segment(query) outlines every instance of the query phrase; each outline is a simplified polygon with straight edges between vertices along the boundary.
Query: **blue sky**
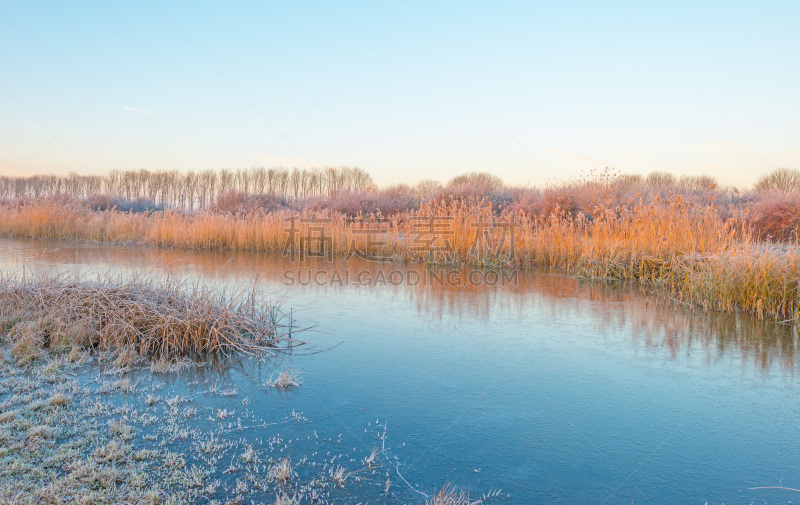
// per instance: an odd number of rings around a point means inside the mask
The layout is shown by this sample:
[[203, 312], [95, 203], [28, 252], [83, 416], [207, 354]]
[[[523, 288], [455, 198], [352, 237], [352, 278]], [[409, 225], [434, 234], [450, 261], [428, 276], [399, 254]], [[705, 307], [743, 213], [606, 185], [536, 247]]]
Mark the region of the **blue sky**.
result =
[[114, 169], [168, 169], [191, 170], [262, 166], [360, 166], [382, 184], [433, 178], [444, 181], [466, 171], [485, 170], [514, 183], [540, 184], [575, 177], [588, 170], [610, 166], [629, 174], [655, 170], [712, 175], [731, 184], [749, 184], [760, 174], [778, 167], [800, 168], [800, 4], [796, 2], [645, 2], [641, 1], [487, 2], [234, 2], [140, 0], [113, 2], [4, 2], [0, 8], [0, 174], [101, 173]]

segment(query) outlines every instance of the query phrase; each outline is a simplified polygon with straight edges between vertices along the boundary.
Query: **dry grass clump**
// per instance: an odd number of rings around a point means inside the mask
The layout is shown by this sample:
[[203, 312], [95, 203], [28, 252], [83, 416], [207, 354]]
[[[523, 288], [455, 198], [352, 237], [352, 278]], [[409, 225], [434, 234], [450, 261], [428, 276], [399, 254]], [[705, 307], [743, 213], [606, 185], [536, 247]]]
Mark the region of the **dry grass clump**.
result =
[[114, 440], [111, 440], [104, 446], [98, 448], [93, 455], [99, 462], [110, 463], [117, 463], [126, 459], [130, 451], [130, 448]]
[[44, 355], [44, 351], [43, 347], [44, 343], [43, 338], [41, 338], [40, 324], [38, 321], [18, 322], [9, 333], [9, 338], [13, 343], [11, 349], [11, 355], [19, 365], [30, 363]]
[[260, 460], [258, 456], [258, 452], [254, 449], [252, 445], [248, 445], [240, 457], [243, 463], [248, 464], [256, 464], [260, 462]]
[[169, 279], [138, 277], [126, 280], [105, 274], [88, 281], [76, 273], [58, 275], [11, 276], [0, 274], [0, 319], [8, 320], [7, 314], [16, 314], [17, 320], [0, 335], [11, 343], [11, 355], [20, 364], [28, 363], [42, 356], [46, 350], [74, 350], [75, 346], [117, 353], [115, 365], [125, 368], [137, 362], [140, 355], [160, 357], [171, 360], [176, 356], [191, 354], [240, 352], [253, 355], [272, 353], [281, 344], [289, 345], [293, 342], [282, 331], [282, 317], [276, 305], [270, 304], [255, 290], [227, 293]]
[[470, 500], [468, 492], [448, 483], [443, 486], [439, 491], [430, 497], [426, 497], [426, 505], [480, 505], [483, 500]]
[[54, 437], [55, 430], [49, 426], [43, 425], [37, 425], [31, 427], [27, 432], [26, 446], [30, 449], [34, 449], [45, 441]]
[[283, 484], [288, 483], [294, 477], [294, 469], [291, 463], [290, 457], [286, 456], [270, 465], [267, 472], [267, 476], [270, 481]]
[[347, 480], [352, 473], [347, 471], [343, 466], [337, 465], [335, 468], [331, 467], [328, 474], [331, 481], [335, 486], [341, 487], [345, 487]]
[[286, 389], [296, 387], [302, 385], [301, 374], [299, 371], [292, 369], [282, 369], [274, 380], [271, 378], [264, 384], [268, 387], [278, 389]]
[[363, 463], [366, 469], [371, 469], [378, 465], [377, 464], [377, 457], [384, 451], [376, 447], [372, 449], [370, 454], [363, 459]]
[[67, 396], [62, 393], [56, 393], [49, 397], [46, 404], [56, 407], [62, 407], [68, 405], [71, 401], [71, 397]]
[[295, 494], [289, 496], [284, 490], [279, 490], [276, 495], [276, 499], [273, 505], [298, 505], [302, 502], [302, 498]]

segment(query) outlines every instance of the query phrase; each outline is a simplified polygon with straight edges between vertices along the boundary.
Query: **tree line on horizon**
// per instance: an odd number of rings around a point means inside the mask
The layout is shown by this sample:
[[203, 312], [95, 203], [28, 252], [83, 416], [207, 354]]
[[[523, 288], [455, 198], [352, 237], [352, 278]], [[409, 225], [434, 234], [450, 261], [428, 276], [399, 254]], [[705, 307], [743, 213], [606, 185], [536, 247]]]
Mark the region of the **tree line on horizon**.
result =
[[25, 177], [0, 176], [0, 198], [4, 200], [35, 198], [64, 195], [80, 199], [87, 199], [97, 195], [109, 195], [130, 201], [141, 199], [146, 199], [158, 206], [180, 208], [190, 210], [209, 207], [221, 196], [233, 192], [274, 197], [280, 199], [303, 199], [318, 196], [332, 196], [344, 191], [363, 191], [376, 187], [368, 172], [356, 167], [334, 167], [311, 169], [259, 168], [208, 170], [196, 172], [134, 170], [128, 171], [112, 171], [105, 175], [86, 175], [71, 173], [65, 176], [53, 175], [37, 175]]

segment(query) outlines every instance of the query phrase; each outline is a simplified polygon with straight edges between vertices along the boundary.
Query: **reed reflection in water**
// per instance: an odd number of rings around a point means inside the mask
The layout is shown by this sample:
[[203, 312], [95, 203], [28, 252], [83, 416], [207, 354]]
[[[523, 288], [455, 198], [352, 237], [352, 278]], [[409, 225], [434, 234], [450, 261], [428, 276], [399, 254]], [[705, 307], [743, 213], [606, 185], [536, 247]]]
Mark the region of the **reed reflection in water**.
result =
[[492, 271], [370, 261], [355, 257], [349, 259], [301, 258], [259, 253], [185, 250], [120, 246], [74, 242], [4, 239], [0, 241], [0, 268], [11, 270], [26, 268], [70, 269], [74, 268], [164, 273], [173, 276], [191, 276], [214, 282], [233, 280], [258, 282], [278, 294], [308, 291], [341, 296], [343, 290], [369, 295], [377, 301], [375, 307], [364, 307], [364, 311], [379, 310], [379, 300], [389, 297], [408, 301], [424, 317], [440, 321], [445, 313], [459, 324], [489, 320], [498, 308], [506, 313], [537, 308], [561, 317], [591, 318], [596, 325], [598, 337], [613, 332], [630, 331], [631, 345], [651, 353], [664, 353], [674, 359], [681, 355], [699, 355], [708, 365], [724, 359], [740, 360], [743, 365], [767, 371], [777, 367], [791, 376], [798, 365], [798, 329], [791, 325], [760, 321], [745, 314], [723, 314], [698, 310], [668, 299], [644, 295], [638, 287], [578, 280], [552, 271]]

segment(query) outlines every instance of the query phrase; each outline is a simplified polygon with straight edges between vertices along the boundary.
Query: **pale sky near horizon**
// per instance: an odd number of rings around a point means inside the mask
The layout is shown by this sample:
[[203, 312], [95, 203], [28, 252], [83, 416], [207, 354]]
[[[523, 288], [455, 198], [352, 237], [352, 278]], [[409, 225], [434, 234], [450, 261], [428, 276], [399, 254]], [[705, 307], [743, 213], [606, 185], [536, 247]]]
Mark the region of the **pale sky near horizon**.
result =
[[800, 2], [645, 1], [483, 2], [231, 2], [137, 0], [116, 2], [3, 2], [0, 8], [0, 175], [103, 173], [113, 169], [194, 170], [267, 166], [357, 166], [366, 169], [379, 184], [448, 178], [467, 171], [489, 171], [511, 183], [538, 184], [576, 177], [588, 170], [610, 166], [624, 173], [646, 173], [653, 170], [712, 175], [729, 184], [751, 184], [760, 174], [778, 167], [800, 168]]

